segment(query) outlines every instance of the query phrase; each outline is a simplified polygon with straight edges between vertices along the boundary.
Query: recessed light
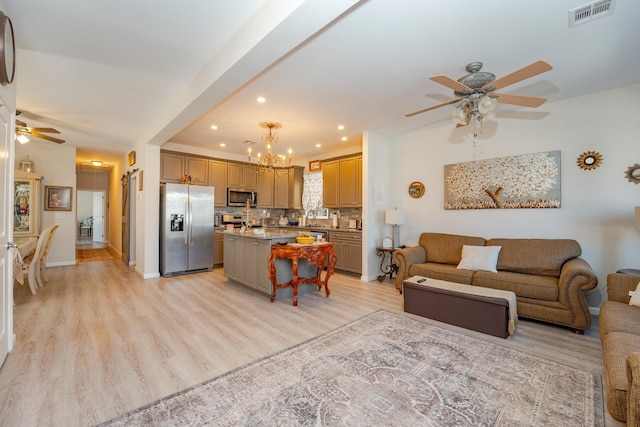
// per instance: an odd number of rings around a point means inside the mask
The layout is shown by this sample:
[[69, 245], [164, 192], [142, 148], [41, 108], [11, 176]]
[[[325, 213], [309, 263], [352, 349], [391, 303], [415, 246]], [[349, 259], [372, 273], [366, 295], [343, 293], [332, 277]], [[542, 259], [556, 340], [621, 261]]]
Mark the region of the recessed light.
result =
[[257, 100], [259, 103], [263, 103], [267, 100], [263, 97], [258, 97]]
[[216, 130], [218, 129], [218, 126], [217, 125], [213, 125], [212, 124], [211, 129]]
[[338, 129], [341, 130], [345, 129], [344, 128], [344, 125], [338, 125]]
[[347, 141], [349, 139], [345, 136], [341, 138], [343, 142], [344, 141]]
[[317, 143], [315, 146], [318, 148], [322, 147], [321, 146], [321, 144]]
[[221, 146], [219, 147], [226, 147], [226, 145], [227, 144], [223, 143], [218, 144]]

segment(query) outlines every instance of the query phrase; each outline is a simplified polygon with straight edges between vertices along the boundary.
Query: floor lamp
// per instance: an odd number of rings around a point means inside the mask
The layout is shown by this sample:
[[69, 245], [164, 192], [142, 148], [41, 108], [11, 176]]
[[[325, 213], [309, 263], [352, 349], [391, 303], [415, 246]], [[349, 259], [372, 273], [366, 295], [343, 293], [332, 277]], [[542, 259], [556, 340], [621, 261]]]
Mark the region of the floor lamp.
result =
[[399, 232], [399, 225], [404, 224], [405, 220], [404, 212], [400, 211], [396, 209], [392, 210], [385, 210], [385, 223], [393, 226], [392, 229], [392, 247], [397, 249], [400, 245]]

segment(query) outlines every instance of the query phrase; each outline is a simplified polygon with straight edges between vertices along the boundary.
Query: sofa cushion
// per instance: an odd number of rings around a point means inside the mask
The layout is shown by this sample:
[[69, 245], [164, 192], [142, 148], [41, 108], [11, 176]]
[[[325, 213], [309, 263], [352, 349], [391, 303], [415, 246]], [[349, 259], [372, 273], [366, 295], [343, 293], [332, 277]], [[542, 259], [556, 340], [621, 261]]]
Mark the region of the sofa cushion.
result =
[[640, 308], [623, 303], [614, 301], [605, 301], [601, 306], [599, 316], [599, 323], [601, 336], [611, 332], [622, 332], [640, 334]]
[[463, 245], [461, 262], [457, 266], [458, 269], [462, 269], [478, 271], [484, 271], [497, 272], [496, 268], [498, 256], [501, 247], [497, 246], [479, 246]]
[[473, 275], [472, 284], [476, 286], [481, 286], [496, 289], [508, 290], [513, 292], [517, 295], [515, 296], [547, 301], [557, 301], [559, 297], [558, 280], [552, 277], [498, 271], [498, 273], [479, 271]]
[[414, 264], [409, 267], [409, 276], [415, 276], [415, 275], [458, 283], [470, 285], [474, 271], [468, 270], [458, 270], [455, 265], [432, 263], [423, 263], [421, 264]]
[[500, 238], [487, 240], [486, 246], [501, 246], [502, 248], [499, 255], [497, 269], [501, 271], [507, 271], [519, 273], [555, 277], [559, 277], [563, 265], [566, 261], [581, 256], [581, 248], [577, 241], [569, 239], [509, 239]]
[[446, 264], [457, 266], [461, 259], [462, 245], [485, 246], [486, 239], [480, 237], [476, 237], [457, 235], [438, 233], [422, 233], [419, 240], [419, 244], [426, 250], [427, 262]]
[[629, 304], [635, 306], [640, 307], [640, 284], [639, 282], [635, 290], [636, 291], [631, 292], [631, 294], [632, 294], [630, 299]]
[[602, 342], [604, 367], [605, 371], [605, 386], [606, 390], [605, 394], [607, 409], [615, 419], [622, 420], [626, 419], [627, 413], [627, 395], [629, 383], [628, 382], [626, 368], [626, 358], [628, 354], [640, 352], [640, 335], [632, 334], [621, 332], [612, 332], [605, 335]]

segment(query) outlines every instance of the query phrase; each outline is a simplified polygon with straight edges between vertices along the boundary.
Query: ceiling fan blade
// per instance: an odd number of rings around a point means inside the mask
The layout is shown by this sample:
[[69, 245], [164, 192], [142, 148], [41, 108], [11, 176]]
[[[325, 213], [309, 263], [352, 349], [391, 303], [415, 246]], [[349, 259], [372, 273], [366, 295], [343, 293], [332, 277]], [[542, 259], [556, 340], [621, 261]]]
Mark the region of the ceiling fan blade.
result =
[[427, 108], [423, 109], [407, 114], [405, 114], [405, 117], [410, 117], [435, 109], [448, 105], [454, 104], [459, 102], [463, 99], [461, 98], [456, 98]]
[[496, 100], [500, 103], [522, 106], [534, 108], [538, 107], [544, 103], [547, 99], [546, 98], [534, 97], [519, 95], [493, 93], [491, 94], [497, 96]]
[[43, 139], [60, 144], [65, 142], [65, 140], [60, 139], [46, 135], [38, 133], [39, 132], [25, 132], [35, 137]]
[[30, 127], [29, 127], [25, 127], [28, 132], [37, 132], [54, 133], [59, 134], [61, 133], [57, 130], [53, 128]]
[[446, 75], [437, 75], [430, 77], [431, 80], [443, 85], [458, 92], [467, 93], [471, 93], [475, 91], [469, 87]]
[[551, 65], [544, 61], [539, 61], [524, 67], [510, 74], [486, 84], [481, 88], [485, 92], [490, 92], [507, 86], [548, 71], [552, 69]]

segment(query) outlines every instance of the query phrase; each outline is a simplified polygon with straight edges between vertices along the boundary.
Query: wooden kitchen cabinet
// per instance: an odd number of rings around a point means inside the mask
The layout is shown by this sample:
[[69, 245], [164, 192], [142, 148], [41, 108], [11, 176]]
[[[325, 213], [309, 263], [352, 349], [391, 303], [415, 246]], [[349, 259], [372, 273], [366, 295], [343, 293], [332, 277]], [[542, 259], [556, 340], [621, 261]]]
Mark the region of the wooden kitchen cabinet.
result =
[[185, 174], [184, 155], [165, 152], [160, 152], [160, 183], [183, 183], [183, 178]]
[[208, 163], [208, 181], [209, 185], [214, 187], [214, 207], [227, 207], [227, 184], [228, 174], [227, 167], [228, 161], [209, 159]]
[[42, 175], [16, 170], [14, 174], [14, 192], [13, 196], [14, 208], [14, 228], [13, 233], [14, 237], [37, 237], [40, 233], [40, 221], [41, 201], [42, 197], [41, 192], [41, 185]]
[[208, 159], [204, 158], [185, 156], [185, 174], [191, 176], [191, 185], [201, 185], [205, 186], [209, 185], [208, 182]]
[[335, 269], [359, 274], [362, 274], [362, 237], [360, 233], [352, 232], [340, 232], [332, 230], [329, 234], [329, 239], [334, 245], [334, 250], [337, 256], [337, 261]]
[[337, 208], [341, 207], [339, 197], [340, 192], [339, 187], [339, 160], [332, 160], [328, 161], [323, 161], [322, 174], [323, 172], [323, 207], [328, 208]]
[[271, 293], [271, 283], [269, 275], [269, 258], [271, 251], [271, 245], [272, 243], [270, 239], [245, 239], [245, 277], [244, 284], [266, 293]]
[[287, 174], [276, 174], [274, 178], [275, 197], [274, 200], [274, 208], [289, 209], [302, 209], [303, 175], [304, 167], [300, 166], [294, 166], [289, 168], [288, 169]]
[[229, 162], [228, 165], [228, 187], [257, 191], [257, 170], [255, 165], [246, 164]]
[[257, 180], [257, 188], [258, 198], [256, 208], [274, 208], [274, 181], [276, 173], [274, 172], [266, 172], [263, 174], [258, 173]]
[[166, 152], [160, 152], [160, 183], [183, 183], [184, 175], [191, 175], [191, 185], [208, 185], [208, 160], [205, 158], [189, 156], [180, 153]]
[[323, 206], [327, 208], [354, 208], [362, 206], [362, 155], [356, 155], [342, 158], [323, 161]]
[[224, 275], [239, 282], [244, 282], [245, 272], [244, 263], [245, 265], [245, 239], [242, 237], [238, 237], [231, 234], [224, 234]]
[[214, 266], [220, 266], [224, 264], [224, 235], [221, 233], [214, 233]]

